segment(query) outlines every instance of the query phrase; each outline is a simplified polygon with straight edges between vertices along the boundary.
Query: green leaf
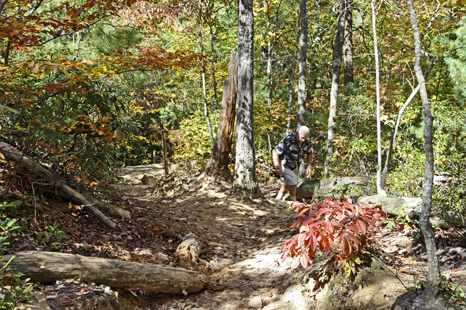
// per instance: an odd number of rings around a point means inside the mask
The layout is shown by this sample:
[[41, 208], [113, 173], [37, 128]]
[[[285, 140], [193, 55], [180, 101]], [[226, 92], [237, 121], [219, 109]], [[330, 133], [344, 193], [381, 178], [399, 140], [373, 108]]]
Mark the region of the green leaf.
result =
[[50, 65], [48, 66], [44, 69], [44, 73], [47, 75], [51, 73], [54, 68], [54, 66]]

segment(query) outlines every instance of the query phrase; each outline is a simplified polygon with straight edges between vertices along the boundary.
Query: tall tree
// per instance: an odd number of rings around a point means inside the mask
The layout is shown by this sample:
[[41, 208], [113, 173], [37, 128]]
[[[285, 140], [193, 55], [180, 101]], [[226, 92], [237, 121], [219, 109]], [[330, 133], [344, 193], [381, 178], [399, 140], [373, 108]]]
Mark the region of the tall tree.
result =
[[306, 0], [300, 0], [299, 16], [300, 26], [299, 38], [300, 54], [299, 62], [298, 99], [298, 106], [297, 123], [298, 127], [306, 124], [306, 116], [305, 118], [306, 110], [306, 69], [307, 49], [308, 27], [308, 20], [307, 15]]
[[297, 56], [299, 49], [300, 28], [300, 24], [298, 20], [297, 27], [297, 36], [296, 43], [295, 52], [293, 56], [292, 62], [290, 70], [290, 76], [289, 81], [290, 79], [289, 88], [288, 109], [287, 126], [286, 133], [287, 135], [290, 131], [291, 123], [292, 105], [293, 97], [295, 70], [296, 71]]
[[376, 70], [376, 103], [377, 107], [376, 111], [377, 125], [377, 148], [378, 152], [377, 161], [377, 178], [376, 182], [377, 192], [380, 195], [384, 195], [385, 193], [381, 185], [382, 158], [381, 143], [381, 116], [380, 93], [380, 71], [379, 64], [377, 36], [376, 21], [375, 0], [371, 0], [372, 16], [372, 24], [374, 43], [374, 51]]
[[421, 47], [421, 40], [413, 0], [408, 0], [412, 27], [414, 36], [415, 54], [415, 72], [420, 88], [420, 94], [425, 121], [424, 135], [426, 159], [425, 168], [425, 173], [423, 185], [423, 197], [420, 221], [420, 225], [425, 239], [429, 268], [427, 277], [428, 285], [434, 296], [437, 291], [441, 280], [440, 271], [435, 242], [432, 226], [429, 221], [432, 205], [432, 194], [434, 170], [434, 158], [432, 141], [433, 137], [432, 131], [433, 125], [433, 119], [430, 108], [425, 80], [422, 70], [421, 63], [422, 50]]
[[255, 172], [256, 165], [255, 160], [254, 137], [253, 108], [254, 99], [253, 82], [254, 63], [253, 54], [254, 28], [253, 5], [253, 0], [239, 0], [238, 4], [239, 8], [238, 17], [238, 81], [237, 116], [237, 125], [236, 132], [237, 136], [236, 151], [236, 160], [235, 164], [236, 176], [234, 183], [235, 191], [246, 197], [253, 198], [263, 197], [259, 188]]
[[337, 106], [340, 74], [342, 59], [342, 54], [344, 38], [344, 33], [346, 17], [346, 9], [343, 1], [340, 5], [341, 11], [339, 18], [338, 26], [334, 45], [333, 68], [332, 83], [330, 97], [329, 115], [328, 124], [327, 150], [327, 154], [325, 162], [325, 172], [328, 172], [329, 164], [334, 152], [334, 142], [336, 122], [335, 122]]
[[[214, 141], [212, 129], [209, 115], [207, 102], [206, 85], [206, 68], [204, 58], [203, 56], [202, 61], [202, 83], [203, 87], [204, 109], [204, 115], [206, 119], [208, 127], [210, 137], [211, 141], [211, 147], [213, 147], [214, 143]], [[199, 44], [200, 54], [202, 55], [203, 51], [202, 38], [202, 1], [199, 1]]]
[[353, 33], [352, 35], [353, 29], [352, 7], [353, 5], [352, 0], [344, 0], [346, 3], [345, 7], [346, 7], [345, 33], [345, 37], [343, 47], [344, 72], [344, 84], [345, 88], [349, 89], [349, 83], [354, 82], [353, 71]]
[[215, 3], [213, 1], [209, 1], [207, 7], [208, 5], [209, 12], [208, 10], [209, 16], [209, 28], [210, 32], [211, 52], [211, 67], [213, 83], [213, 88], [214, 92], [213, 99], [215, 106], [218, 110], [217, 89], [217, 85], [215, 73], [216, 73], [215, 66], [215, 57], [214, 40], [213, 23], [214, 23], [213, 19], [214, 17], [213, 8]]

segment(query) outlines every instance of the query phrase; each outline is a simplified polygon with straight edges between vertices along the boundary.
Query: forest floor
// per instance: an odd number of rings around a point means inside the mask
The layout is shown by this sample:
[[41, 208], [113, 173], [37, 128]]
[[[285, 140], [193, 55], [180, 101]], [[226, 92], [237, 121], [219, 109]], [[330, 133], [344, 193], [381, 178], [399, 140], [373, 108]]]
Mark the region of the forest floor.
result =
[[[148, 171], [160, 177], [162, 170], [160, 164], [142, 167], [128, 167], [121, 170], [119, 179], [126, 183], [110, 184], [110, 190], [101, 192], [98, 198], [131, 211], [132, 220], [116, 220], [119, 225], [114, 231], [104, 227], [84, 211], [70, 207], [68, 202], [48, 199], [40, 203], [36, 224], [32, 216], [34, 209], [32, 205], [16, 210], [15, 217], [24, 219], [21, 231], [12, 233], [8, 252], [31, 250], [57, 251], [77, 254], [175, 266], [174, 253], [180, 241], [179, 237], [191, 231], [209, 247], [210, 251], [200, 256], [200, 268], [211, 277], [211, 282], [207, 289], [187, 296], [166, 294], [125, 289], [116, 289], [72, 279], [39, 284], [35, 287], [47, 301], [51, 309], [214, 309], [245, 309], [260, 308], [268, 310], [319, 309], [330, 309], [325, 298], [337, 299], [338, 303], [333, 309], [388, 309], [397, 296], [405, 291], [405, 287], [414, 286], [425, 278], [426, 271], [425, 252], [415, 231], [406, 230], [402, 232], [385, 229], [378, 237], [381, 244], [381, 262], [389, 273], [384, 275], [368, 273], [363, 283], [320, 292], [315, 301], [299, 282], [299, 277], [290, 268], [291, 260], [281, 263], [281, 245], [298, 232], [284, 227], [293, 218], [288, 204], [271, 199], [279, 188], [277, 183], [261, 184], [262, 193], [269, 199], [249, 201], [237, 197], [224, 185], [211, 185], [193, 190], [180, 191], [168, 197], [157, 197], [153, 186], [140, 184], [140, 178]], [[449, 279], [466, 280], [466, 229], [453, 229], [437, 233], [439, 249], [443, 253], [442, 270]], [[58, 240], [54, 234], [48, 234], [38, 242], [38, 231], [46, 231], [46, 226], [53, 227], [55, 232], [64, 231], [69, 239]], [[171, 229], [173, 236], [164, 237], [156, 234], [162, 223]]]

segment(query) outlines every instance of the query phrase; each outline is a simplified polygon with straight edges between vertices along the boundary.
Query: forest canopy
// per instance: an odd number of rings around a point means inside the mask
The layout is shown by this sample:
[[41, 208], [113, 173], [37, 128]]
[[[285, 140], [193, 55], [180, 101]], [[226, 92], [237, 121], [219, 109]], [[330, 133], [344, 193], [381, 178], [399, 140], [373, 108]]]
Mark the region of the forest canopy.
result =
[[[114, 167], [162, 161], [162, 147], [157, 138], [159, 130], [181, 130], [186, 141], [168, 144], [171, 161], [186, 163], [202, 171], [209, 158], [218, 123], [223, 87], [227, 75], [231, 52], [238, 44], [238, 9], [236, 1], [219, 0], [199, 1], [21, 1], [3, 0], [0, 7], [1, 60], [0, 111], [2, 140], [43, 161], [84, 186], [106, 180], [106, 176]], [[326, 152], [332, 70], [341, 6], [338, 1], [307, 1], [306, 25], [307, 53], [304, 60], [305, 84], [301, 85], [300, 37], [304, 30], [298, 1], [254, 1], [254, 137], [258, 177], [267, 178], [271, 164], [271, 151], [284, 135], [297, 127], [299, 92], [303, 91], [304, 116], [314, 146], [315, 166], [314, 177], [319, 177], [324, 171]], [[449, 173], [460, 178], [464, 169], [464, 114], [465, 28], [461, 3], [418, 1], [416, 5], [422, 42], [423, 72], [429, 72], [426, 81], [434, 118], [435, 171]], [[335, 118], [334, 152], [327, 173], [350, 176], [374, 174], [377, 168], [376, 97], [374, 41], [372, 29], [370, 3], [366, 1], [351, 2], [351, 30], [343, 37], [352, 39], [350, 54], [345, 46], [341, 84]], [[417, 85], [414, 69], [414, 45], [406, 1], [376, 2], [379, 69], [380, 73], [381, 136], [382, 158], [386, 158], [398, 113]], [[419, 195], [420, 187], [412, 178], [423, 175], [423, 116], [419, 97], [414, 97], [401, 116], [386, 183], [386, 190], [393, 195]], [[234, 147], [230, 170], [234, 170]]]

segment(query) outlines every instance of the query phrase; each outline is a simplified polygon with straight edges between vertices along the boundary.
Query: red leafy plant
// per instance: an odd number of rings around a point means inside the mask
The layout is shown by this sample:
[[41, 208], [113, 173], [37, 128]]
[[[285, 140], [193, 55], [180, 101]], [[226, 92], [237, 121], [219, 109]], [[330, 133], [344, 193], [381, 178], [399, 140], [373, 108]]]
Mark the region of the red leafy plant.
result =
[[385, 213], [377, 208], [361, 202], [353, 203], [350, 197], [346, 197], [340, 202], [328, 198], [320, 202], [313, 202], [309, 206], [305, 203], [293, 203], [292, 212], [298, 212], [298, 217], [288, 223], [286, 227], [300, 228], [300, 232], [284, 243], [282, 247], [282, 263], [289, 257], [294, 258], [291, 268], [297, 269], [300, 265], [305, 268], [312, 264], [318, 250], [328, 252], [331, 259], [327, 259], [327, 264], [333, 261], [334, 266], [344, 267], [344, 273], [348, 277], [356, 272], [356, 265], [362, 264], [362, 258], [367, 258], [367, 254], [373, 245], [376, 232], [380, 230]]

